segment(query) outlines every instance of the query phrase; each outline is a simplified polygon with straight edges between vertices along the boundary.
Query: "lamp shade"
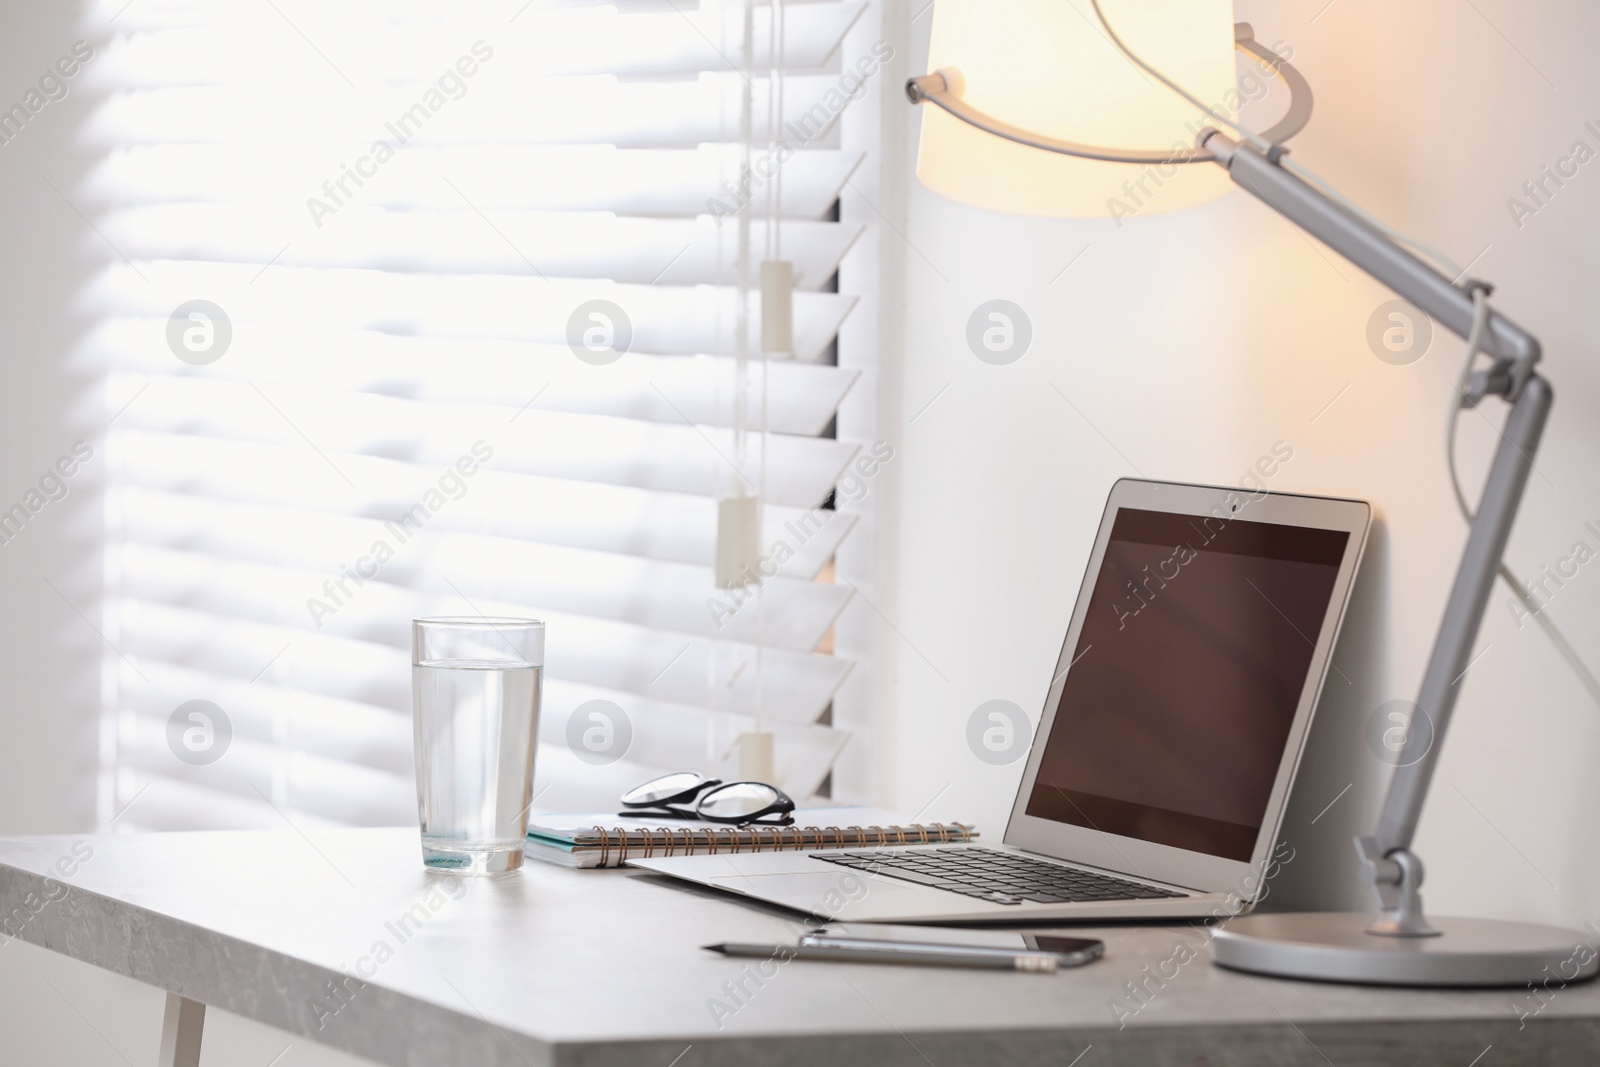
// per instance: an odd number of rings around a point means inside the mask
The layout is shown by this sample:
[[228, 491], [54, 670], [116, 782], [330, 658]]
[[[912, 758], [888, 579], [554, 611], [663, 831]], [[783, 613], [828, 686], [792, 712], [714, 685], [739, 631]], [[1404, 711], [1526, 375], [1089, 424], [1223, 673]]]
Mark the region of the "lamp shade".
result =
[[[1089, 0], [935, 0], [928, 70], [956, 69], [963, 101], [986, 114], [1023, 129], [1068, 141], [1114, 149], [1155, 150], [1191, 148], [1198, 129], [1215, 122], [1132, 64], [1103, 32]], [[917, 177], [932, 190], [959, 202], [1028, 215], [1115, 218], [1174, 210], [1217, 198], [1232, 186], [1224, 169], [1204, 164], [1130, 164], [1081, 159], [1007, 141], [966, 124], [936, 107], [923, 107]], [[1107, 20], [1134, 53], [1204, 102], [1233, 118], [1238, 110], [1232, 0], [1100, 0]]]

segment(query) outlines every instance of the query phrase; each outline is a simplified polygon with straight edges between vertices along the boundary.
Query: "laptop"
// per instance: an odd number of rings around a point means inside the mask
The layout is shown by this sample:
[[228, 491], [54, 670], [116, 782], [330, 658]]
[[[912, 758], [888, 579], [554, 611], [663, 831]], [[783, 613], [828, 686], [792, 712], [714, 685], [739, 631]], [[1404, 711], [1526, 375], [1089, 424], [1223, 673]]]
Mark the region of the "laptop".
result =
[[951, 923], [1203, 918], [1251, 910], [1276, 865], [1293, 858], [1276, 838], [1367, 537], [1371, 507], [1359, 501], [1124, 479], [1110, 493], [1001, 842], [629, 860], [631, 865], [834, 921]]

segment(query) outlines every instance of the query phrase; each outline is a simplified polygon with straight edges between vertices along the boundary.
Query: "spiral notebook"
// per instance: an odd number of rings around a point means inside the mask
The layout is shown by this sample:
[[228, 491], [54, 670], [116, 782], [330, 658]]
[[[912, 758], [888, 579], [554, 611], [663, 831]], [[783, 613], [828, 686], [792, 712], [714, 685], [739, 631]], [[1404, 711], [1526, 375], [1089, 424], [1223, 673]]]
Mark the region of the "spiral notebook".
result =
[[968, 842], [979, 836], [974, 826], [964, 823], [908, 823], [894, 813], [863, 807], [796, 809], [794, 825], [735, 827], [703, 822], [623, 817], [612, 814], [530, 814], [525, 856], [572, 868], [612, 868], [624, 866], [629, 858], [782, 851], [786, 850], [878, 847]]

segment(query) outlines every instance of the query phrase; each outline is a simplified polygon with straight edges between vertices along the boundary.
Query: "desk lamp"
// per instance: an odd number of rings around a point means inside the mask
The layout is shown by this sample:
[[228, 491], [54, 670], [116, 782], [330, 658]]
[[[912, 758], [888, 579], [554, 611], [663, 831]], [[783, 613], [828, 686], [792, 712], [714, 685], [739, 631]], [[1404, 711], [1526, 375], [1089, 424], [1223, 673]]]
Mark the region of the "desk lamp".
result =
[[[924, 108], [917, 175], [931, 190], [969, 204], [1032, 215], [1111, 217], [1176, 209], [1213, 199], [1237, 184], [1469, 343], [1459, 403], [1468, 408], [1492, 396], [1511, 405], [1476, 513], [1465, 549], [1421, 685], [1417, 713], [1433, 727], [1408, 729], [1375, 832], [1355, 839], [1378, 913], [1264, 913], [1231, 918], [1212, 939], [1213, 962], [1239, 970], [1316, 980], [1398, 985], [1485, 986], [1592, 977], [1598, 963], [1581, 932], [1515, 922], [1425, 916], [1419, 891], [1424, 869], [1411, 844], [1471, 652], [1552, 401], [1552, 388], [1536, 371], [1541, 345], [1526, 330], [1489, 308], [1487, 284], [1448, 276], [1404, 245], [1430, 252], [1381, 225], [1289, 158], [1284, 143], [1306, 125], [1313, 105], [1309, 85], [1284, 59], [1256, 42], [1248, 24], [1232, 24], [1232, 0], [1150, 0], [1115, 2], [1060, 0], [1051, 3], [937, 0], [930, 44], [929, 73], [906, 83], [908, 97]], [[1257, 134], [1240, 125], [1234, 49], [1250, 55], [1291, 90], [1288, 111], [1274, 126]], [[1479, 352], [1489, 359], [1484, 369], [1470, 371]]]

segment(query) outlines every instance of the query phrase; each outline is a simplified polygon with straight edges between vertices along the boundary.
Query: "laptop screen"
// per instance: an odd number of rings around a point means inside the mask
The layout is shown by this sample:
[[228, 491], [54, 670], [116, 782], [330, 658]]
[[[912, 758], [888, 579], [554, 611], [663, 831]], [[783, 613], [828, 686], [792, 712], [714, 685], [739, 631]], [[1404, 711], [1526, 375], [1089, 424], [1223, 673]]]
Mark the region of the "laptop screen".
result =
[[1250, 860], [1350, 536], [1342, 531], [1122, 508], [1116, 517], [1026, 810], [1032, 816], [1240, 861]]

